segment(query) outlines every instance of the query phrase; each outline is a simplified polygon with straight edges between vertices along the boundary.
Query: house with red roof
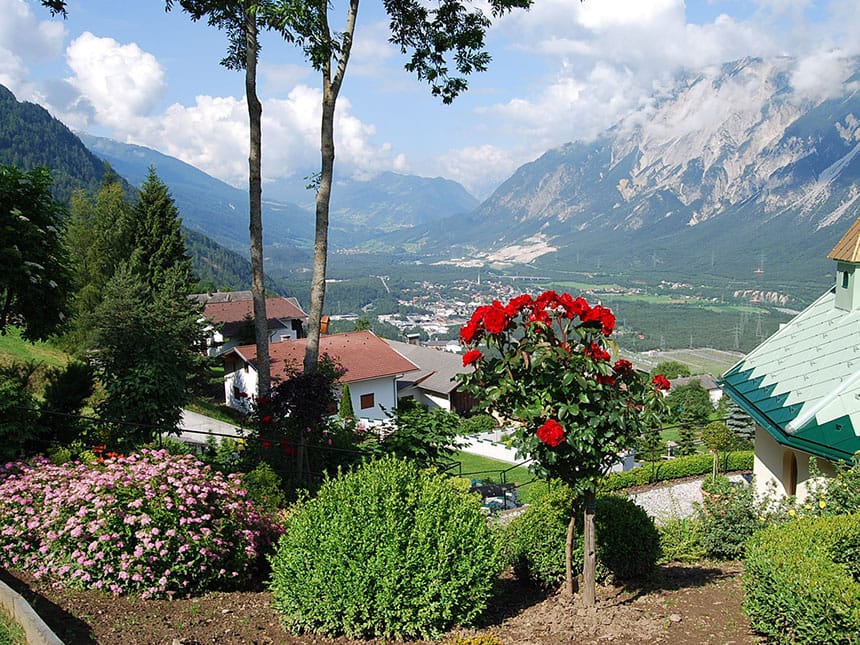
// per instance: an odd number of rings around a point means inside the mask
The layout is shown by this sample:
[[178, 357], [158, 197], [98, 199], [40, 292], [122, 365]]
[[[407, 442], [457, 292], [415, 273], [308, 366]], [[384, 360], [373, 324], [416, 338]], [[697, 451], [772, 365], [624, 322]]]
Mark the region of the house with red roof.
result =
[[[348, 383], [354, 412], [359, 419], [371, 421], [383, 421], [387, 419], [386, 410], [393, 411], [397, 404], [397, 378], [420, 368], [370, 331], [356, 331], [338, 334], [320, 336], [320, 354], [327, 354], [347, 370], [340, 383]], [[227, 405], [242, 410], [247, 409], [248, 401], [258, 394], [258, 382], [256, 366], [256, 345], [245, 345], [232, 348], [223, 354], [225, 369], [225, 400]], [[305, 353], [306, 339], [298, 339], [270, 344], [270, 368], [273, 381], [282, 381], [289, 378], [290, 373], [302, 368]]]
[[[209, 355], [218, 355], [236, 346], [253, 341], [253, 303], [250, 290], [237, 292], [222, 292], [196, 296], [204, 305], [203, 315], [211, 322], [212, 328]], [[308, 318], [296, 298], [278, 297], [266, 298], [266, 309], [270, 343], [298, 339], [304, 336], [303, 330]]]

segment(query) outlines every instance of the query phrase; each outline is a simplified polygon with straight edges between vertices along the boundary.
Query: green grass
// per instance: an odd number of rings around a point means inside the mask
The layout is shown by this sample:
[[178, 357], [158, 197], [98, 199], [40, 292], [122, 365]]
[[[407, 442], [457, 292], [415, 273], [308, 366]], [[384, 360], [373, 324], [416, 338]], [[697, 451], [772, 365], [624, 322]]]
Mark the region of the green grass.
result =
[[209, 399], [195, 398], [185, 406], [188, 410], [226, 423], [235, 424], [239, 423], [243, 420], [244, 416], [236, 410], [227, 406], [223, 403], [217, 403]]
[[520, 500], [527, 504], [530, 486], [528, 485], [536, 477], [523, 466], [515, 466], [511, 464], [482, 456], [464, 452], [458, 452], [450, 457], [461, 465], [460, 470], [454, 469], [448, 472], [456, 476], [461, 474], [465, 478], [501, 483], [504, 477], [504, 483], [515, 483], [520, 485]]
[[16, 622], [13, 619], [9, 613], [5, 608], [0, 607], [0, 645], [26, 645], [27, 641], [26, 635], [23, 628]]
[[70, 359], [69, 355], [48, 343], [42, 342], [31, 343], [22, 339], [20, 330], [16, 327], [6, 327], [7, 335], [0, 335], [0, 363], [7, 364], [14, 362], [30, 362], [43, 363], [51, 367], [60, 367], [66, 365]]

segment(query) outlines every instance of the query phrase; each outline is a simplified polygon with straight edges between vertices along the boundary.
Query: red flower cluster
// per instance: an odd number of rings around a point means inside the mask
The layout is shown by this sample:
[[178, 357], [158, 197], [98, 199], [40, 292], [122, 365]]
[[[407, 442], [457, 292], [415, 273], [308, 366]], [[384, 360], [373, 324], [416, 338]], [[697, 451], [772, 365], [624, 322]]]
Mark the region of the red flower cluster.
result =
[[604, 335], [610, 335], [614, 329], [616, 321], [615, 317], [611, 310], [601, 305], [597, 305], [584, 313], [581, 317], [583, 324], [588, 324], [595, 323], [600, 325]]
[[591, 343], [591, 344], [583, 348], [583, 353], [596, 361], [608, 361], [611, 357], [610, 353], [597, 343]]
[[474, 349], [469, 351], [464, 354], [462, 359], [464, 367], [469, 365], [483, 358], [483, 355], [480, 350]]
[[615, 385], [615, 378], [611, 375], [598, 374], [596, 377], [597, 382], [601, 384], [610, 385]]
[[668, 391], [670, 389], [671, 385], [668, 379], [662, 374], [658, 374], [652, 378], [652, 382], [658, 390]]
[[613, 367], [613, 371], [618, 375], [623, 377], [630, 375], [633, 371], [633, 367], [632, 363], [628, 360], [624, 359], [620, 359], [616, 361]]
[[267, 415], [261, 418], [262, 423], [269, 423], [272, 421], [272, 417], [271, 415]]
[[478, 307], [473, 314], [469, 322], [461, 329], [460, 336], [461, 341], [468, 344], [474, 340], [480, 340], [482, 330], [490, 334], [499, 334], [506, 330], [510, 317], [506, 310], [499, 301], [495, 301], [490, 305]]
[[556, 447], [565, 441], [565, 432], [563, 426], [553, 419], [548, 419], [537, 431], [537, 436], [540, 441], [551, 447]]
[[551, 319], [550, 311], [561, 308], [568, 319], [579, 317], [584, 325], [599, 326], [604, 335], [610, 335], [614, 329], [616, 320], [611, 310], [601, 305], [590, 306], [583, 297], [574, 298], [568, 293], [559, 294], [553, 290], [547, 290], [534, 299], [528, 293], [514, 297], [504, 306], [498, 301], [477, 308], [468, 323], [461, 329], [460, 339], [464, 344], [480, 341], [483, 333], [498, 335], [507, 330], [511, 320], [522, 314], [526, 321], [548, 324]]

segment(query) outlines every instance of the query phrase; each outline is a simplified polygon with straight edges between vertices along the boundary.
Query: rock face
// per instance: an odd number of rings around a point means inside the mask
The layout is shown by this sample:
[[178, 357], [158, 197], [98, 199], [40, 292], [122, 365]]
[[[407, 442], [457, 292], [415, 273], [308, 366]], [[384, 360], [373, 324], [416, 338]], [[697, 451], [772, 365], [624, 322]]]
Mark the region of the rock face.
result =
[[598, 267], [639, 265], [644, 268], [751, 274], [762, 258], [767, 258], [769, 271], [796, 271], [797, 276], [827, 269], [826, 253], [860, 213], [860, 94], [860, 66], [856, 60], [841, 61], [842, 78], [833, 88], [811, 87], [792, 58], [770, 60], [746, 59], [683, 77], [594, 141], [568, 143], [523, 166], [468, 218], [453, 227], [446, 244], [467, 240], [474, 253], [490, 258], [496, 251], [542, 236], [544, 255], [539, 262], [571, 265], [574, 258]]

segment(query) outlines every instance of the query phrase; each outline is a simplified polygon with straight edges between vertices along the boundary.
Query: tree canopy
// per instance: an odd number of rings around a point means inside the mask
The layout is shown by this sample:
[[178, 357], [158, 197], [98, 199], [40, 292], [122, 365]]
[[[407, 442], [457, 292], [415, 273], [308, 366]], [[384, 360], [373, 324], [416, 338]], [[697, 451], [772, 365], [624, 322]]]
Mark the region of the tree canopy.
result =
[[5, 333], [6, 324], [21, 325], [25, 339], [45, 339], [58, 328], [66, 313], [69, 284], [68, 259], [61, 235], [63, 207], [51, 197], [51, 175], [47, 169], [38, 168], [25, 173], [12, 166], [0, 166], [0, 285], [0, 333]]

